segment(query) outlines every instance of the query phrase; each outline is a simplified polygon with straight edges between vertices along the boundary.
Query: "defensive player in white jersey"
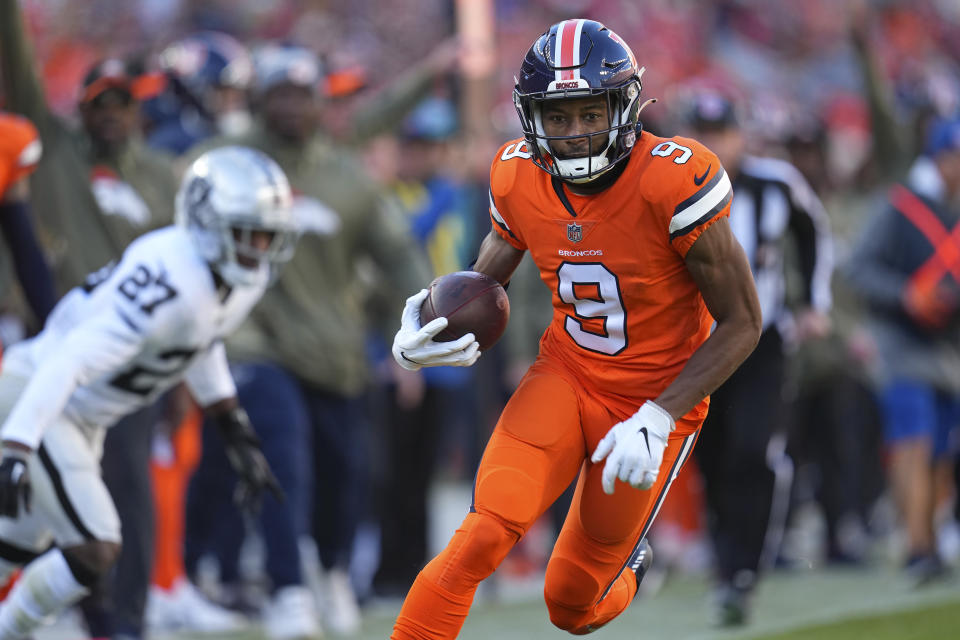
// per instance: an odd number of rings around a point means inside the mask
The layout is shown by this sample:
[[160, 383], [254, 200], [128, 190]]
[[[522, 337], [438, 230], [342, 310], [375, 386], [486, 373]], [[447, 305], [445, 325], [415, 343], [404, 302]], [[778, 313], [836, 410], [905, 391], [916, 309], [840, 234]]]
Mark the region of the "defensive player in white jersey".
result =
[[11, 347], [5, 355], [0, 383], [2, 458], [0, 462], [0, 580], [21, 564], [27, 564], [22, 577], [0, 607], [0, 639], [24, 637], [52, 614], [79, 599], [112, 565], [121, 547], [120, 520], [98, 470], [104, 431], [123, 416], [148, 404], [183, 379], [194, 397], [219, 427], [229, 458], [238, 475], [238, 499], [254, 506], [264, 488], [282, 496], [243, 409], [239, 407], [222, 340], [243, 321], [269, 285], [274, 270], [291, 257], [296, 237], [290, 187], [282, 169], [261, 152], [241, 147], [223, 147], [204, 154], [189, 167], [176, 198], [176, 224], [142, 236], [128, 247], [119, 263], [94, 274], [60, 301], [39, 336]]

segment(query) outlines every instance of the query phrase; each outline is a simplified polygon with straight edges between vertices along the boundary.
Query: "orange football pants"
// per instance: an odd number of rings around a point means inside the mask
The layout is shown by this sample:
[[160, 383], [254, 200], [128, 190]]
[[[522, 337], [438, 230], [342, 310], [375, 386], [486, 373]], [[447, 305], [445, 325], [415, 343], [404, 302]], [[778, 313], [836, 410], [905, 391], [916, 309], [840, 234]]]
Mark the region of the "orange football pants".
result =
[[474, 505], [446, 548], [421, 571], [408, 594], [393, 629], [391, 640], [439, 640], [455, 638], [463, 625], [479, 583], [492, 573], [524, 533], [580, 473], [575, 495], [547, 567], [544, 595], [552, 624], [577, 635], [595, 630], [623, 612], [636, 593], [636, 578], [631, 563], [672, 482], [692, 450], [701, 422], [681, 420], [669, 440], [656, 485], [643, 492], [618, 481], [613, 495], [604, 494], [601, 484], [602, 462], [594, 466], [587, 458], [610, 427], [634, 413], [640, 405], [593, 397], [567, 369], [542, 355], [528, 372], [504, 410], [483, 455], [474, 486]]

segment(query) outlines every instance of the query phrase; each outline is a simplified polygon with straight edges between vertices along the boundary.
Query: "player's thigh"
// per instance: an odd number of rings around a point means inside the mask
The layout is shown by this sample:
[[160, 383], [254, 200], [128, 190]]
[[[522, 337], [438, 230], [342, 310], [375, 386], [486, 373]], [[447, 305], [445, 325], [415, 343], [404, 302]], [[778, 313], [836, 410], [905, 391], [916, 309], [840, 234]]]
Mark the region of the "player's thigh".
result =
[[603, 462], [586, 466], [582, 487], [578, 487], [571, 510], [575, 509], [578, 516], [575, 520], [589, 538], [602, 543], [635, 542], [644, 534], [658, 511], [673, 480], [692, 452], [698, 432], [683, 434], [676, 431], [670, 435], [656, 482], [649, 490], [639, 490], [617, 480], [613, 496], [606, 494], [602, 488]]
[[38, 526], [44, 526], [59, 547], [68, 547], [95, 540], [119, 543], [121, 539], [119, 518], [110, 494], [101, 477], [99, 462], [99, 441], [87, 437], [73, 423], [61, 418], [49, 428], [30, 464], [31, 483], [33, 490], [32, 511], [28, 518], [38, 518]]
[[601, 483], [603, 464], [587, 464], [579, 480], [573, 501], [549, 562], [546, 579], [548, 596], [555, 601], [574, 606], [587, 606], [601, 599], [623, 570], [629, 566], [639, 547], [640, 541], [646, 536], [671, 484], [685, 461], [690, 457], [698, 432], [683, 434], [671, 434], [657, 481], [650, 490], [640, 491], [618, 481], [613, 496], [603, 492]]
[[580, 400], [576, 389], [571, 381], [548, 363], [538, 360], [522, 381], [507, 404], [485, 449], [477, 474], [474, 497], [474, 510], [481, 512], [489, 512], [524, 530], [565, 490], [581, 467], [585, 454], [585, 447], [580, 418]]

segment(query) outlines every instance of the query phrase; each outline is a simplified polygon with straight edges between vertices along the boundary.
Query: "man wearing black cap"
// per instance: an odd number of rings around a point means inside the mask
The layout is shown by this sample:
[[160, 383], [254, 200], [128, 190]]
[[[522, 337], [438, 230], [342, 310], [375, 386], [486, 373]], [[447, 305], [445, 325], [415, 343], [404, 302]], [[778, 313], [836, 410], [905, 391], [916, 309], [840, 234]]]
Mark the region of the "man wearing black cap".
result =
[[44, 241], [50, 254], [58, 287], [62, 292], [80, 283], [83, 278], [119, 256], [123, 248], [136, 237], [171, 220], [176, 181], [170, 159], [144, 148], [137, 136], [139, 103], [137, 79], [124, 61], [113, 59], [103, 60], [87, 73], [77, 99], [82, 128], [74, 130], [48, 110], [40, 81], [34, 73], [34, 55], [22, 28], [17, 2], [0, 2], [0, 60], [8, 109], [26, 116], [37, 125], [44, 147], [50, 151], [35, 172], [33, 202]]
[[[36, 126], [46, 153], [31, 179], [33, 209], [60, 294], [82, 283], [85, 277], [119, 258], [126, 245], [145, 232], [172, 222], [177, 182], [170, 159], [146, 148], [138, 138], [139, 101], [142, 87], [136, 72], [126, 63], [112, 58], [101, 62], [87, 73], [77, 99], [82, 126], [76, 130], [50, 112], [47, 106], [42, 85], [35, 72], [36, 56], [28, 38], [17, 0], [0, 0], [0, 71], [7, 108], [28, 117]], [[117, 573], [131, 577], [130, 584], [116, 582], [112, 593], [119, 631], [139, 636], [153, 553], [152, 495], [144, 460], [149, 460], [150, 433], [163, 408], [156, 405], [123, 419], [104, 441], [103, 475], [123, 520], [124, 546]], [[109, 626], [90, 630], [96, 635], [110, 635]]]
[[0, 3], [0, 60], [8, 109], [24, 115], [36, 124], [47, 153], [34, 175], [33, 206], [52, 261], [58, 287], [62, 292], [80, 283], [85, 276], [118, 257], [123, 248], [141, 233], [172, 221], [176, 181], [170, 160], [146, 149], [136, 137], [138, 110], [136, 79], [124, 61], [112, 59], [102, 61], [87, 73], [77, 101], [83, 127], [75, 131], [48, 110], [40, 80], [34, 72], [34, 55], [24, 30], [17, 3], [6, 0]]
[[[747, 155], [745, 136], [739, 127], [737, 105], [729, 97], [709, 90], [694, 93], [688, 119], [694, 136], [715, 152], [730, 176], [735, 194], [731, 208], [730, 225], [750, 261], [762, 309], [763, 332], [755, 350], [732, 376], [712, 394], [711, 406], [695, 452], [705, 483], [709, 529], [714, 544], [718, 582], [716, 623], [725, 626], [744, 624], [748, 615], [749, 598], [760, 571], [774, 559], [782, 534], [792, 473], [791, 463], [783, 453], [784, 412], [785, 342], [823, 334], [829, 326], [831, 255], [827, 216], [820, 201], [797, 169], [782, 160]], [[795, 241], [802, 284], [801, 298], [793, 311], [788, 306], [784, 249], [789, 238]]]

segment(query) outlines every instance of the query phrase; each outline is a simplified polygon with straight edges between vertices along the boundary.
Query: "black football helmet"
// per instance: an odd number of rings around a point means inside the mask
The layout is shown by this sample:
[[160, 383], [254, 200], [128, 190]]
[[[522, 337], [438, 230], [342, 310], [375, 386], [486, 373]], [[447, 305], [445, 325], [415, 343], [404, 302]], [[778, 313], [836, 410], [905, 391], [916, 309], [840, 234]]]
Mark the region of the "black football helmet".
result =
[[[578, 183], [594, 180], [628, 157], [636, 141], [639, 123], [641, 79], [644, 68], [638, 68], [633, 52], [618, 35], [599, 22], [583, 19], [570, 19], [553, 25], [537, 39], [526, 54], [514, 92], [514, 100], [533, 161], [542, 169], [564, 181]], [[587, 157], [563, 159], [555, 158], [550, 146], [551, 140], [583, 138], [583, 134], [571, 136], [547, 136], [544, 132], [541, 116], [543, 102], [550, 100], [580, 98], [597, 95], [605, 97], [610, 125], [603, 148], [594, 148], [596, 137], [589, 137], [590, 148]]]

